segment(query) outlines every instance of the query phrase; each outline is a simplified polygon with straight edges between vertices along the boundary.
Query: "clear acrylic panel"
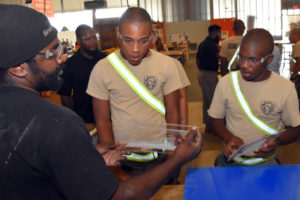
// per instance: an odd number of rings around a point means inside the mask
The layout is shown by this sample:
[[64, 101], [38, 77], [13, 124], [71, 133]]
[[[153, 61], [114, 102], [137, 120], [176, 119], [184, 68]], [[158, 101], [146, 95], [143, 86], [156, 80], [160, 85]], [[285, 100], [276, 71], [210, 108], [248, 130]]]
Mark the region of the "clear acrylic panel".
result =
[[[155, 150], [170, 151], [174, 151], [178, 143], [179, 139], [183, 139], [186, 135], [194, 126], [176, 124], [164, 123], [160, 123], [148, 121], [133, 121], [127, 126], [130, 127], [126, 130], [130, 130], [130, 137], [124, 138], [119, 142], [124, 145], [129, 149], [137, 151], [147, 152]], [[200, 127], [195, 127], [198, 128]]]

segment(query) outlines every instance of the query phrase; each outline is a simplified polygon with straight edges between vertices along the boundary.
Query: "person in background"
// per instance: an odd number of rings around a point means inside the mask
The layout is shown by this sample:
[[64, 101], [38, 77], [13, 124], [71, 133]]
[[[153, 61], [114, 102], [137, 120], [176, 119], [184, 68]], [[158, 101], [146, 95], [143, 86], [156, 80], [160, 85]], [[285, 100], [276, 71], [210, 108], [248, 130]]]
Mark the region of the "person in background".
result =
[[199, 84], [202, 90], [203, 98], [203, 121], [206, 126], [205, 130], [206, 134], [211, 132], [211, 122], [209, 117], [207, 113], [207, 110], [210, 106], [213, 97], [214, 91], [218, 81], [218, 76], [217, 78], [218, 73], [219, 63], [218, 64], [219, 56], [219, 51], [218, 44], [221, 37], [221, 27], [217, 25], [211, 25], [208, 29], [209, 34], [204, 41], [201, 42], [198, 48], [197, 55], [196, 54], [197, 65], [199, 70], [198, 77]]
[[62, 72], [62, 64], [66, 59], [62, 53], [62, 49], [57, 37], [57, 30], [51, 26], [46, 16], [28, 7], [16, 5], [0, 4], [0, 15], [1, 19], [0, 34], [2, 41], [0, 48], [1, 57], [0, 62], [0, 179], [0, 200], [20, 199], [25, 200], [40, 199], [47, 200], [82, 199], [86, 200], [105, 199], [149, 199], [159, 188], [173, 172], [192, 159], [198, 156], [201, 150], [202, 142], [201, 134], [197, 129], [193, 129], [177, 147], [172, 157], [166, 162], [141, 175], [119, 182], [108, 169], [107, 165], [116, 165], [123, 157], [123, 151], [102, 148], [97, 150], [92, 143], [83, 121], [80, 117], [71, 110], [43, 99], [39, 96], [39, 92], [46, 90], [55, 90], [61, 86], [62, 80], [60, 76]]
[[290, 43], [294, 44], [293, 47], [292, 55], [292, 59], [290, 65], [290, 71], [291, 75], [290, 80], [294, 82], [295, 83], [299, 72], [300, 70], [300, 28], [294, 28], [296, 29], [292, 29], [289, 35], [289, 37]]
[[281, 54], [279, 49], [275, 44], [274, 47], [272, 54], [273, 54], [273, 59], [271, 63], [269, 64], [268, 65], [268, 69], [278, 74], [280, 74], [279, 69], [280, 71], [281, 58]]
[[290, 80], [294, 83], [297, 91], [299, 104], [300, 102], [300, 78], [299, 74], [300, 68], [300, 28], [294, 28], [296, 29], [292, 29], [289, 35], [289, 37], [290, 43], [294, 44], [293, 47], [292, 56], [291, 54], [290, 71], [290, 75], [291, 73]]
[[229, 63], [231, 64], [230, 69], [231, 70], [236, 70], [237, 68], [237, 60], [235, 59], [232, 61], [231, 61], [238, 48], [240, 44], [241, 39], [242, 40], [245, 29], [245, 26], [242, 20], [235, 20], [233, 24], [233, 27], [234, 35], [224, 40], [221, 44], [220, 57], [220, 61], [221, 75], [224, 76], [229, 72], [228, 67]]
[[80, 47], [73, 56], [69, 58], [65, 64], [66, 66], [63, 72], [62, 79], [63, 77], [63, 84], [61, 88], [58, 92], [61, 96], [61, 101], [63, 105], [75, 111], [86, 123], [90, 123], [94, 124], [95, 122], [93, 114], [92, 102], [92, 98], [86, 92], [87, 87], [90, 75], [92, 70], [97, 62], [107, 56], [99, 50], [97, 46], [97, 36], [95, 31], [88, 25], [83, 24], [78, 26], [75, 32], [76, 34], [77, 42]]
[[[240, 71], [233, 72], [221, 78], [216, 88], [213, 100], [210, 108], [208, 112], [212, 119], [212, 125], [215, 132], [224, 142], [225, 146], [222, 154], [216, 158], [215, 166], [255, 165], [275, 165], [281, 163], [275, 150], [277, 146], [288, 144], [296, 140], [300, 132], [300, 121], [299, 108], [296, 91], [294, 86], [290, 81], [271, 71], [266, 67], [272, 62], [274, 44], [272, 35], [267, 31], [263, 29], [251, 29], [242, 39], [238, 56]], [[276, 139], [268, 140], [259, 148], [254, 151], [242, 156], [236, 157], [232, 160], [226, 161], [236, 150], [244, 144], [260, 139], [267, 135], [275, 135], [281, 133]]]

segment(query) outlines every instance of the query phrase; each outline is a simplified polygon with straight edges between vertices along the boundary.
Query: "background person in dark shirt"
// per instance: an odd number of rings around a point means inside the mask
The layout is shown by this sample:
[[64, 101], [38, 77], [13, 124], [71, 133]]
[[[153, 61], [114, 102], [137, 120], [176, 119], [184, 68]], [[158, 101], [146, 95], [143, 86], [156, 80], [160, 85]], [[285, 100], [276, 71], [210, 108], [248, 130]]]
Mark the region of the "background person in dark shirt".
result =
[[209, 34], [204, 41], [201, 42], [198, 48], [196, 59], [197, 59], [197, 65], [199, 69], [198, 78], [199, 84], [202, 90], [203, 98], [203, 121], [206, 126], [205, 132], [211, 132], [211, 123], [207, 111], [209, 108], [213, 97], [214, 91], [218, 81], [217, 77], [219, 64], [218, 63], [219, 55], [219, 51], [218, 44], [221, 37], [221, 27], [217, 25], [211, 25], [208, 29]]
[[91, 97], [86, 92], [87, 87], [90, 74], [94, 66], [98, 61], [107, 55], [98, 50], [97, 43], [97, 36], [95, 31], [89, 26], [84, 24], [77, 27], [76, 31], [76, 35], [77, 41], [80, 47], [71, 58], [68, 59], [66, 63], [65, 62], [66, 67], [63, 71], [63, 85], [58, 92], [61, 96], [61, 100], [63, 105], [73, 110], [87, 123], [95, 123], [93, 114], [92, 105], [92, 101]]
[[[201, 149], [202, 140], [200, 132], [195, 130], [191, 131], [182, 143], [178, 145], [172, 157], [166, 162], [139, 176], [119, 182], [112, 174], [107, 167], [114, 159], [117, 163], [121, 153], [116, 150], [97, 151], [92, 144], [87, 130], [82, 119], [71, 110], [43, 99], [39, 96], [39, 92], [47, 90], [55, 90], [60, 87], [62, 81], [60, 77], [62, 70], [62, 64], [65, 60], [61, 46], [58, 41], [56, 29], [51, 26], [46, 16], [28, 7], [15, 5], [0, 4], [0, 35], [2, 39], [0, 47], [0, 169], [0, 200], [54, 200], [77, 199], [83, 200], [108, 199], [148, 199], [165, 181], [174, 171], [199, 154]], [[116, 152], [112, 156], [111, 152]]]

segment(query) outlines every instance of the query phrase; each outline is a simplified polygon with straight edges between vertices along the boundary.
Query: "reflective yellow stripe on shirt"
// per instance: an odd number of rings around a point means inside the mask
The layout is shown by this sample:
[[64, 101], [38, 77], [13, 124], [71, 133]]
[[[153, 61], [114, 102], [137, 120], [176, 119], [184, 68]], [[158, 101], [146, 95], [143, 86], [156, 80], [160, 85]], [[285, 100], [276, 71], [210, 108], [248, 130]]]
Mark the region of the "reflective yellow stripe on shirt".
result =
[[280, 132], [276, 129], [272, 127], [262, 120], [255, 116], [255, 115], [252, 111], [244, 95], [241, 90], [239, 82], [238, 73], [240, 72], [236, 71], [230, 73], [230, 77], [234, 93], [237, 100], [240, 106], [244, 113], [247, 117], [252, 123], [255, 126], [263, 132], [268, 135], [275, 135], [279, 133]]
[[165, 116], [166, 111], [163, 103], [149, 92], [140, 82], [119, 58], [116, 53], [111, 53], [107, 58], [114, 68], [119, 74], [135, 92], [150, 106], [164, 116]]
[[148, 162], [158, 158], [158, 152], [154, 151], [155, 152], [151, 152], [146, 155], [142, 155], [134, 153], [132, 153], [129, 155], [124, 155], [127, 159], [128, 160], [138, 162]]
[[[265, 122], [257, 117], [252, 111], [243, 93], [242, 93], [239, 81], [239, 71], [235, 71], [230, 73], [230, 78], [234, 94], [239, 104], [239, 105], [246, 116], [251, 122], [253, 125], [263, 132], [268, 135], [275, 135], [279, 133], [279, 131], [271, 126], [269, 125]], [[273, 155], [267, 158], [252, 158], [246, 159], [241, 157], [237, 157], [233, 159], [235, 162], [244, 165], [254, 165], [268, 160], [275, 156], [275, 152]]]
[[249, 158], [248, 159], [240, 157], [240, 156], [233, 158], [234, 161], [239, 164], [244, 165], [253, 165], [261, 163], [266, 161], [272, 158], [276, 155], [276, 153], [275, 151], [272, 155], [266, 158], [261, 158], [257, 157]]

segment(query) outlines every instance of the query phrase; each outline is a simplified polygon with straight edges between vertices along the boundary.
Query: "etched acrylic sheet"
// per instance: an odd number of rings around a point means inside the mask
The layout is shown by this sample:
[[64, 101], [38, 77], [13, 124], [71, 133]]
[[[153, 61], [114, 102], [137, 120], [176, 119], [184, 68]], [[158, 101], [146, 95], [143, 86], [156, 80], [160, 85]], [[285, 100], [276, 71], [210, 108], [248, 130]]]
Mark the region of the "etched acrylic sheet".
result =
[[263, 144], [269, 141], [274, 140], [284, 132], [285, 131], [281, 131], [279, 134], [273, 135], [269, 135], [243, 145], [232, 154], [227, 160], [228, 161], [232, 160], [233, 158], [251, 153], [255, 150], [260, 148]]
[[193, 126], [176, 124], [160, 123], [148, 121], [133, 121], [128, 125], [128, 129], [123, 131], [130, 131], [130, 137], [124, 138], [119, 142], [127, 146], [125, 147], [136, 149], [137, 151], [141, 151], [145, 152], [155, 150], [165, 150], [172, 151], [176, 149], [177, 143], [177, 138], [184, 138], [187, 133], [193, 128]]

